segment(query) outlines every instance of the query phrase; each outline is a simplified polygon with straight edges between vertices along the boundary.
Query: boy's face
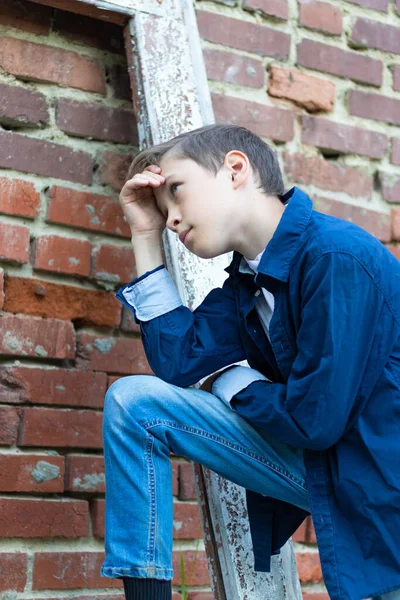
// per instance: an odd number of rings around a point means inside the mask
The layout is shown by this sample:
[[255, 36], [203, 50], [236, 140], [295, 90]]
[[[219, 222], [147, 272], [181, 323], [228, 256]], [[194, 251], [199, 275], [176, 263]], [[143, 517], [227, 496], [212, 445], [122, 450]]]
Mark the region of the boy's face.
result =
[[179, 159], [171, 155], [166, 155], [160, 162], [161, 174], [167, 179], [163, 185], [154, 189], [157, 204], [163, 215], [167, 217], [167, 227], [179, 235], [180, 239], [190, 251], [202, 258], [210, 258], [218, 256], [234, 249], [234, 232], [238, 218], [239, 198], [233, 181], [230, 166], [224, 164], [216, 176], [199, 165], [191, 159]]

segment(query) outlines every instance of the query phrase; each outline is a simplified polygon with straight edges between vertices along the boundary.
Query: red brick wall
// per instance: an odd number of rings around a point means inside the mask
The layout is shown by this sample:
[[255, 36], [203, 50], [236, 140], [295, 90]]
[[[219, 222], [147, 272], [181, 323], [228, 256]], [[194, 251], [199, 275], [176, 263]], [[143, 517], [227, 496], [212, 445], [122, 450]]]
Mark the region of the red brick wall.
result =
[[[105, 390], [113, 379], [128, 374], [149, 372], [136, 325], [114, 297], [113, 291], [136, 274], [128, 231], [118, 204], [118, 192], [137, 143], [136, 123], [131, 107], [122, 36], [120, 28], [24, 1], [3, 0], [0, 7], [0, 305], [0, 421], [0, 497], [2, 521], [0, 544], [0, 592], [61, 598], [79, 590], [81, 600], [101, 590], [104, 599], [122, 599], [120, 582], [99, 577], [104, 535], [104, 477], [101, 435], [101, 412]], [[287, 0], [224, 0], [206, 3], [196, 0], [197, 17], [216, 118], [245, 125], [267, 139], [277, 149], [288, 185], [297, 184], [310, 193], [319, 209], [360, 224], [384, 242], [400, 259], [400, 2], [392, 0], [305, 1]], [[186, 569], [191, 572], [200, 526], [190, 463], [173, 456], [175, 515], [175, 590], [177, 600], [180, 582], [179, 547], [183, 540]], [[324, 591], [312, 523], [307, 521], [295, 536], [298, 565], [305, 596], [319, 600]], [[204, 552], [200, 545], [190, 600], [207, 600], [209, 581]]]

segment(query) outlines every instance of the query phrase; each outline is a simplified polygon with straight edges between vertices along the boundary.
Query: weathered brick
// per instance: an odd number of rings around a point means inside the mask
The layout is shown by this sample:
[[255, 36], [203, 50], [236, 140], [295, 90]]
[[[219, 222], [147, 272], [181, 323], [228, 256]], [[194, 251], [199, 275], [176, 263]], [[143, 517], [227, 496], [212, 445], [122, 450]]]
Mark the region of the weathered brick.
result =
[[56, 368], [7, 367], [3, 366], [0, 370], [0, 402], [16, 404], [22, 403], [41, 404], [94, 408], [102, 408], [107, 384], [107, 377], [105, 373], [86, 371], [81, 371]]
[[52, 29], [57, 35], [74, 43], [83, 45], [116, 53], [125, 56], [125, 50], [122, 29], [119, 25], [98, 19], [94, 20], [93, 18], [64, 10], [56, 10]]
[[400, 91], [400, 66], [396, 65], [397, 66], [394, 66], [392, 70], [393, 74], [393, 89], [396, 91]]
[[57, 124], [60, 129], [70, 135], [81, 137], [87, 137], [95, 139], [137, 145], [138, 143], [137, 126], [133, 111], [109, 107], [99, 104], [78, 102], [70, 99], [63, 99], [58, 102], [57, 115]]
[[81, 500], [71, 500], [64, 498], [60, 500], [26, 499], [0, 498], [0, 527], [2, 534], [2, 538], [35, 538], [51, 538], [55, 537], [72, 538], [84, 537], [88, 535], [88, 502]]
[[112, 87], [114, 94], [116, 98], [124, 100], [132, 101], [132, 93], [127, 65], [115, 64], [108, 68], [107, 74], [110, 86]]
[[351, 36], [351, 42], [358, 47], [367, 48], [376, 48], [391, 53], [400, 54], [400, 28], [390, 25], [362, 18], [358, 18], [354, 25]]
[[79, 345], [78, 350], [79, 364], [95, 370], [105, 371], [113, 373], [132, 374], [152, 374], [145, 355], [141, 340], [130, 338], [123, 338], [101, 337], [85, 333], [78, 334]]
[[22, 409], [22, 421], [18, 439], [18, 446], [47, 447], [95, 448], [102, 449], [102, 413], [94, 410], [79, 410], [44, 408], [33, 407]]
[[290, 111], [275, 107], [267, 106], [257, 103], [222, 95], [212, 94], [212, 101], [215, 115], [217, 122], [230, 122], [247, 128], [255, 132], [259, 136], [282, 142], [292, 140], [294, 133], [294, 114]]
[[40, 194], [35, 190], [35, 186], [32, 183], [17, 179], [0, 178], [0, 212], [3, 213], [32, 218], [38, 216], [40, 208]]
[[380, 171], [379, 173], [379, 177], [383, 198], [389, 202], [400, 203], [400, 174], [391, 173]]
[[3, 307], [4, 303], [4, 271], [1, 267], [0, 269], [0, 311]]
[[197, 498], [196, 494], [195, 481], [194, 476], [193, 467], [192, 463], [188, 462], [179, 463], [179, 499], [183, 501], [184, 500], [193, 500]]
[[24, 313], [49, 318], [55, 318], [74, 321], [87, 325], [112, 326], [119, 325], [121, 316], [121, 304], [113, 295], [103, 291], [83, 289], [71, 286], [55, 284], [35, 279], [25, 279], [17, 277], [7, 276], [5, 284], [5, 299], [4, 310], [13, 313]]
[[302, 135], [301, 139], [302, 143], [318, 147], [327, 152], [348, 154], [351, 153], [364, 155], [374, 158], [382, 158], [387, 150], [389, 140], [386, 135], [373, 131], [364, 130], [360, 128], [331, 121], [325, 119], [312, 116], [302, 116]]
[[115, 588], [124, 586], [122, 580], [117, 578], [114, 579], [101, 577], [100, 570], [105, 558], [103, 552], [87, 552], [80, 550], [74, 552], [40, 552], [36, 551], [33, 566], [33, 573], [32, 590], [36, 590], [98, 588]]
[[90, 263], [91, 245], [89, 241], [62, 237], [53, 235], [42, 235], [36, 239], [35, 243], [34, 258], [34, 268], [42, 270], [67, 274], [72, 275], [89, 276], [90, 272]]
[[350, 3], [359, 5], [363, 7], [377, 10], [383, 12], [387, 12], [388, 4], [389, 0], [347, 0], [347, 2], [351, 2]]
[[19, 455], [9, 454], [0, 454], [0, 492], [25, 492], [29, 493], [34, 492], [59, 493], [64, 491], [64, 457], [60, 456], [50, 456], [46, 454], [40, 455], [31, 455], [23, 454]]
[[96, 194], [58, 186], [53, 186], [50, 191], [47, 218], [47, 222], [59, 223], [73, 227], [98, 231], [113, 235], [129, 238], [131, 237], [130, 227], [126, 221], [118, 199], [108, 196]]
[[175, 462], [176, 461], [171, 461], [172, 473], [172, 492], [174, 496], [178, 496], [179, 484], [178, 476], [179, 474], [179, 463]]
[[99, 171], [99, 179], [101, 184], [109, 185], [114, 189], [119, 192], [125, 183], [129, 167], [133, 159], [133, 156], [129, 155], [115, 153], [115, 152], [108, 151], [102, 154], [101, 165]]
[[49, 116], [46, 98], [43, 94], [18, 86], [7, 85], [0, 83], [0, 95], [1, 99], [0, 108], [0, 123], [16, 127], [20, 126], [27, 127], [39, 127], [49, 122]]
[[192, 591], [188, 593], [188, 595], [187, 600], [214, 600], [214, 597], [212, 592], [206, 592], [201, 591], [201, 592], [196, 591]]
[[114, 284], [127, 283], [136, 277], [136, 272], [135, 267], [133, 250], [130, 246], [124, 247], [103, 244], [94, 246], [92, 257], [92, 271], [91, 276], [96, 279]]
[[2, 0], [0, 7], [0, 24], [3, 25], [17, 28], [30, 33], [41, 35], [48, 35], [50, 31], [52, 14], [52, 8], [49, 6], [43, 6], [36, 3], [27, 1], [21, 2], [13, 0]]
[[122, 309], [122, 315], [120, 327], [121, 330], [127, 333], [140, 333], [141, 329], [140, 330], [140, 325], [135, 322], [132, 311], [128, 309], [125, 305]]
[[0, 223], [0, 260], [20, 264], [28, 262], [29, 254], [29, 245], [30, 233], [28, 228], [24, 226], [14, 225], [6, 223]]
[[312, 29], [316, 29], [333, 35], [338, 35], [342, 34], [343, 24], [342, 12], [340, 8], [327, 3], [313, 0], [299, 0], [299, 24]]
[[226, 46], [250, 52], [262, 56], [271, 56], [277, 58], [284, 59], [288, 57], [290, 48], [290, 35], [267, 27], [220, 15], [203, 11], [197, 11], [197, 22], [199, 29], [200, 36], [205, 40]]
[[210, 48], [203, 48], [203, 56], [205, 63], [208, 78], [212, 80], [222, 81], [239, 85], [257, 88], [263, 86], [265, 78], [265, 70], [261, 62], [252, 58], [223, 51]]
[[95, 92], [105, 95], [106, 91], [105, 76], [101, 63], [96, 59], [83, 56], [76, 52], [8, 37], [0, 37], [0, 65], [9, 73], [24, 80], [53, 83], [63, 86], [81, 89], [86, 91]]
[[305, 519], [299, 527], [294, 533], [292, 536], [292, 541], [294, 542], [298, 542], [305, 543], [307, 540], [307, 519]]
[[388, 122], [396, 125], [400, 125], [400, 100], [395, 99], [376, 94], [370, 94], [362, 92], [358, 90], [351, 90], [349, 98], [349, 110], [351, 115]]
[[185, 584], [188, 586], [193, 586], [210, 585], [210, 582], [206, 555], [205, 551], [197, 551], [187, 550], [179, 551], [177, 550], [172, 552], [172, 558], [174, 573], [174, 577], [172, 581], [172, 585], [179, 585], [182, 583], [181, 574], [181, 556], [182, 554], [185, 568]]
[[73, 455], [66, 455], [65, 462], [65, 490], [72, 492], [88, 492], [105, 493], [104, 459], [102, 456]]
[[113, 375], [107, 377], [107, 389], [116, 381], [122, 378], [124, 376], [122, 375]]
[[174, 539], [193, 539], [202, 538], [203, 535], [200, 518], [199, 508], [197, 503], [174, 503], [173, 506], [174, 511], [173, 522], [173, 535]]
[[90, 156], [85, 152], [73, 150], [63, 145], [51, 143], [41, 139], [36, 139], [18, 134], [1, 131], [0, 136], [0, 167], [51, 177], [88, 185], [92, 183], [93, 162]]
[[287, 20], [289, 16], [289, 11], [288, 4], [287, 0], [244, 0], [243, 9], [252, 12], [256, 11], [261, 13], [263, 15], [271, 16], [283, 20]]
[[325, 190], [330, 190], [336, 192], [344, 192], [354, 197], [365, 197], [370, 199], [373, 189], [373, 176], [365, 173], [362, 169], [350, 167], [337, 162], [331, 162], [317, 156], [306, 156], [298, 153], [292, 154], [288, 153], [284, 153], [285, 174], [292, 180], [307, 185], [313, 185]]
[[104, 539], [105, 535], [105, 501], [101, 499], [95, 499], [90, 502], [90, 511], [92, 523], [92, 528], [94, 537]]
[[400, 138], [394, 138], [392, 139], [392, 143], [391, 162], [394, 164], [400, 164]]
[[308, 75], [292, 69], [288, 69], [281, 67], [271, 67], [269, 74], [268, 91], [269, 95], [290, 100], [303, 107], [310, 112], [325, 111], [331, 112], [334, 105], [336, 89], [335, 84], [329, 81]]
[[18, 410], [12, 407], [0, 406], [0, 446], [9, 446], [15, 443], [17, 438], [19, 425], [20, 421], [20, 415]]
[[24, 592], [27, 580], [27, 562], [28, 554], [21, 552], [0, 552], [0, 571], [3, 575], [0, 579], [0, 592], [12, 591], [13, 593], [18, 592]]
[[299, 578], [301, 583], [317, 583], [322, 582], [322, 573], [320, 561], [318, 553], [314, 552], [302, 552], [295, 555], [298, 570]]
[[348, 221], [356, 224], [364, 229], [382, 241], [390, 241], [391, 237], [391, 230], [390, 215], [386, 213], [376, 211], [338, 201], [325, 198], [314, 197], [314, 207], [319, 211]]
[[348, 51], [333, 46], [310, 40], [305, 39], [298, 44], [297, 51], [297, 64], [313, 69], [353, 80], [359, 82], [369, 83], [376, 86], [380, 86], [382, 82], [382, 72], [383, 64], [381, 60], [374, 59], [360, 54], [356, 52]]
[[36, 317], [20, 316], [22, 315], [15, 316], [4, 313], [0, 315], [0, 354], [53, 358], [63, 359], [64, 358], [74, 358], [75, 354], [75, 347], [74, 330], [71, 322], [52, 319], [43, 319]]

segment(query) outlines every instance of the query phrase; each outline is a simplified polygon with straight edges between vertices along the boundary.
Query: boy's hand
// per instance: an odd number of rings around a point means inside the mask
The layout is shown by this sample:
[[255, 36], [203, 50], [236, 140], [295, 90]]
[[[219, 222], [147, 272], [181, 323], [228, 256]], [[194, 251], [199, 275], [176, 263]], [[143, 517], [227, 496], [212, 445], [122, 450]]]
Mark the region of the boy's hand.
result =
[[161, 168], [156, 165], [150, 165], [125, 183], [120, 193], [119, 200], [127, 221], [131, 229], [132, 237], [137, 237], [143, 235], [153, 234], [160, 235], [166, 226], [166, 220], [158, 208], [153, 189], [159, 187], [165, 182], [165, 178], [161, 173]]

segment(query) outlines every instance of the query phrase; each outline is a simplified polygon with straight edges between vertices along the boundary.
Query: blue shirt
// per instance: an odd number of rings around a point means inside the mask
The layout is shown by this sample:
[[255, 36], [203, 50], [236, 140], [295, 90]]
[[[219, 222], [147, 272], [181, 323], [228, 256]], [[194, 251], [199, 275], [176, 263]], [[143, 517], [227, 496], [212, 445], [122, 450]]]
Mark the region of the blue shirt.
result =
[[[182, 387], [190, 386], [210, 373], [244, 359], [266, 379], [247, 382], [245, 387], [227, 399], [232, 408], [253, 424], [286, 443], [304, 449], [309, 498], [319, 549], [325, 584], [332, 600], [357, 600], [400, 589], [400, 262], [378, 241], [356, 225], [313, 211], [310, 198], [295, 187], [282, 199], [290, 201], [272, 238], [265, 249], [256, 276], [240, 271], [242, 256], [235, 251], [223, 287], [212, 290], [194, 312], [182, 305], [178, 296], [168, 298], [169, 306], [164, 313], [154, 295], [152, 308], [136, 308], [123, 294], [134, 294], [160, 272], [168, 280], [166, 269], [162, 266], [136, 280], [116, 293], [121, 301], [131, 308], [141, 328], [144, 347], [150, 365], [157, 377]], [[269, 571], [271, 554], [276, 554], [308, 513], [298, 507], [246, 490], [246, 494], [256, 571]], [[255, 309], [256, 295], [261, 287], [274, 294], [275, 308], [270, 324], [270, 341], [262, 328]]]

